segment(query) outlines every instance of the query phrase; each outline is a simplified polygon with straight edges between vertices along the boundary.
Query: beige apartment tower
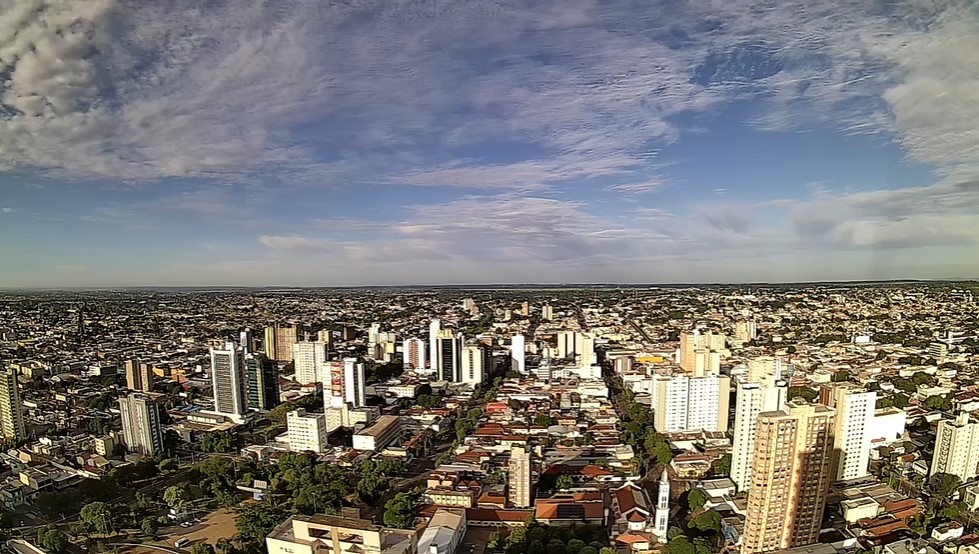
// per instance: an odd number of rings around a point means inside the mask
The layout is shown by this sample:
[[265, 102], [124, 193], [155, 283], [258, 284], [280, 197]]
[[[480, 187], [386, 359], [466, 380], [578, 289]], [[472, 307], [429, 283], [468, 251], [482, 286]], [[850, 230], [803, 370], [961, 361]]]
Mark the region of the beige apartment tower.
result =
[[145, 392], [152, 392], [153, 382], [153, 375], [151, 366], [139, 359], [133, 359], [125, 361], [125, 369], [127, 388], [134, 391]]
[[9, 369], [0, 369], [0, 439], [21, 439], [26, 437], [25, 427], [20, 403], [16, 371]]
[[509, 500], [514, 508], [527, 508], [532, 506], [531, 497], [531, 485], [532, 461], [530, 451], [523, 447], [515, 446], [511, 448], [508, 469]]
[[979, 473], [979, 423], [970, 422], [969, 414], [963, 412], [953, 421], [944, 420], [939, 422], [936, 439], [936, 444], [931, 467], [931, 475], [938, 473], [946, 473], [958, 476], [962, 482], [969, 481]]
[[758, 417], [745, 524], [742, 542], [742, 554], [752, 554], [776, 551], [816, 543], [820, 531], [828, 488], [832, 480], [834, 410], [822, 405], [789, 402], [784, 409], [760, 413]]

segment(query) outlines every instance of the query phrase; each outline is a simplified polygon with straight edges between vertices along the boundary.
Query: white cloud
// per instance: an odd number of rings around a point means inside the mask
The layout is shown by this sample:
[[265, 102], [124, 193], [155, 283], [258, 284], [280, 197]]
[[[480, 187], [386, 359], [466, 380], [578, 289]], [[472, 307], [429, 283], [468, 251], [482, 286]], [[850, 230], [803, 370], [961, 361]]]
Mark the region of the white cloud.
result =
[[15, 213], [16, 209], [9, 207], [3, 207], [0, 211], [4, 214], [8, 214]]

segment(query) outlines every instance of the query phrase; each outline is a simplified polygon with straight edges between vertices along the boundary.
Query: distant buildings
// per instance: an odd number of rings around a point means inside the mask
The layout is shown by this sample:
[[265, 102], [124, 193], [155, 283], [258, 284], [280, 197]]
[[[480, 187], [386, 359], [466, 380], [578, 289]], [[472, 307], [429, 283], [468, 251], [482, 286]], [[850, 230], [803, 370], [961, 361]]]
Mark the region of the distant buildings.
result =
[[971, 422], [969, 414], [963, 412], [953, 421], [944, 420], [939, 422], [937, 430], [936, 442], [931, 467], [931, 475], [938, 473], [945, 473], [958, 476], [963, 483], [977, 476], [979, 463], [979, 423]]
[[153, 387], [153, 374], [151, 366], [139, 359], [132, 359], [124, 362], [127, 388], [134, 391], [151, 392]]
[[737, 320], [735, 323], [735, 327], [734, 340], [743, 343], [749, 342], [757, 337], [757, 324], [751, 320]]
[[247, 378], [244, 365], [244, 352], [242, 348], [234, 343], [229, 342], [222, 348], [211, 348], [210, 352], [211, 362], [211, 374], [214, 402], [214, 411], [219, 414], [224, 415], [236, 422], [244, 422], [247, 405], [247, 393], [246, 388]]
[[119, 399], [119, 404], [123, 442], [129, 452], [150, 456], [163, 452], [163, 438], [157, 402], [147, 395], [134, 392]]
[[532, 506], [531, 488], [532, 484], [532, 456], [529, 450], [521, 446], [513, 446], [510, 450], [510, 457], [508, 465], [508, 476], [509, 498], [510, 504], [516, 508], [526, 508]]
[[680, 346], [678, 354], [678, 365], [691, 376], [698, 377], [711, 373], [719, 373], [721, 353], [725, 350], [725, 335], [713, 333], [711, 331], [701, 334], [698, 328], [690, 332], [683, 332], [680, 336]]
[[0, 370], [0, 435], [3, 439], [14, 440], [26, 437], [25, 427], [18, 388], [16, 372], [9, 368]]
[[525, 339], [523, 335], [513, 335], [511, 338], [511, 369], [522, 374], [526, 372], [525, 353], [526, 350]]
[[553, 318], [553, 308], [549, 305], [543, 305], [541, 308], [541, 319], [545, 321], [551, 321]]
[[246, 354], [244, 360], [247, 376], [248, 408], [263, 411], [270, 410], [279, 404], [278, 370], [274, 361], [269, 359], [263, 354]]
[[790, 404], [781, 410], [761, 413], [758, 418], [744, 531], [742, 538], [742, 553], [749, 554], [776, 551], [817, 542], [821, 528], [828, 486], [833, 479], [832, 471], [833, 455], [833, 409], [817, 404]]
[[280, 362], [289, 362], [293, 360], [294, 356], [294, 346], [298, 339], [299, 331], [298, 327], [290, 324], [279, 324], [277, 323], [265, 328], [264, 335], [265, 354], [270, 359]]
[[286, 418], [288, 442], [290, 451], [297, 452], [310, 452], [321, 453], [326, 451], [328, 434], [326, 416], [323, 414], [307, 413], [305, 409], [300, 408], [289, 412]]

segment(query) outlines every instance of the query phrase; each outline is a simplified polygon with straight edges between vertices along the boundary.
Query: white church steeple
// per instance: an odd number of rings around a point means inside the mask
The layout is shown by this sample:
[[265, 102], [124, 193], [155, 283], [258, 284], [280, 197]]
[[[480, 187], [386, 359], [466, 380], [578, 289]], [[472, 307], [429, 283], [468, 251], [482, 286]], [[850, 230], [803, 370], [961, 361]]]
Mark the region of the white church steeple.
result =
[[667, 470], [664, 469], [659, 485], [659, 489], [657, 502], [655, 510], [655, 528], [653, 533], [658, 539], [660, 543], [667, 543], [667, 538], [669, 511], [670, 487]]

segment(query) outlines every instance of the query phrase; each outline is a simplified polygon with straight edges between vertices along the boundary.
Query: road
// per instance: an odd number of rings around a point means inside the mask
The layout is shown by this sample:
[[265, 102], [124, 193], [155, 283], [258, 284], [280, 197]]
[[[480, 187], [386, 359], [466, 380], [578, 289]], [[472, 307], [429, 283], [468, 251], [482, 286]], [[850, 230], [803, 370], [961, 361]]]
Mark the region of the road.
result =
[[626, 318], [626, 320], [630, 326], [632, 326], [643, 338], [646, 343], [651, 343], [653, 342], [645, 330], [640, 327], [634, 320]]

